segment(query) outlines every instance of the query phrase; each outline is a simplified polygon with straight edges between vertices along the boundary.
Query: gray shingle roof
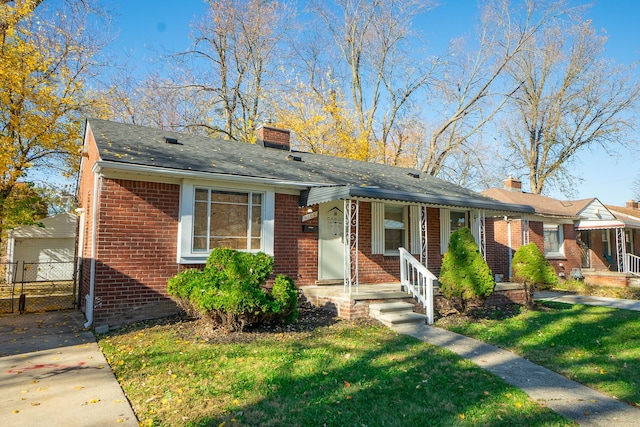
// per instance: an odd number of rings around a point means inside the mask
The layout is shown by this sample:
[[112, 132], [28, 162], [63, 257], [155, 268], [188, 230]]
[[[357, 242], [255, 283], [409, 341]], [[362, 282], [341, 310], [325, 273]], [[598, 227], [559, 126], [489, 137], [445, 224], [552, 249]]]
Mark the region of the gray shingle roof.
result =
[[[217, 139], [89, 118], [87, 122], [95, 138], [101, 159], [109, 162], [224, 175], [303, 183], [309, 183], [309, 187], [333, 187], [358, 188], [360, 197], [385, 198], [410, 201], [407, 196], [411, 195], [426, 203], [425, 195], [453, 206], [480, 207], [491, 209], [524, 212], [533, 212], [528, 206], [502, 204], [472, 191], [420, 172], [416, 170], [305, 152], [292, 152], [241, 142]], [[166, 137], [177, 139], [178, 144], [166, 143]], [[314, 203], [309, 197], [307, 193], [307, 202]], [[301, 161], [292, 160], [293, 155]], [[387, 196], [382, 197], [380, 191]]]
[[595, 199], [592, 198], [572, 201], [555, 199], [544, 195], [536, 194], [497, 188], [491, 188], [480, 193], [498, 201], [505, 203], [525, 204], [534, 208], [536, 213], [540, 214], [549, 215], [571, 217], [577, 217], [582, 209], [589, 203]]

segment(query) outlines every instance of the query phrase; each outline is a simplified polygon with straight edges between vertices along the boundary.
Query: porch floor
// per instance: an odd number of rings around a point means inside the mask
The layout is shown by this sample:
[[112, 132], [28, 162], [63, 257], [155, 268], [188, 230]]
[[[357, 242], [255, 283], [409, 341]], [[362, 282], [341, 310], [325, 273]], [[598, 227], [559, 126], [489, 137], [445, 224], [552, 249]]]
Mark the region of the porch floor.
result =
[[415, 303], [410, 294], [402, 291], [401, 285], [398, 281], [397, 283], [366, 284], [362, 284], [357, 287], [352, 286], [351, 291], [345, 292], [345, 288], [343, 284], [319, 285], [304, 286], [300, 288], [305, 299], [315, 306], [324, 308], [333, 312], [336, 316], [346, 319], [352, 319], [365, 317], [369, 317], [369, 304], [391, 300]]
[[384, 298], [405, 298], [408, 294], [402, 291], [400, 282], [394, 283], [362, 284], [357, 287], [352, 285], [351, 292], [346, 288], [342, 284], [318, 285], [304, 286], [300, 288], [305, 296], [330, 296], [348, 298], [355, 300], [360, 300]]

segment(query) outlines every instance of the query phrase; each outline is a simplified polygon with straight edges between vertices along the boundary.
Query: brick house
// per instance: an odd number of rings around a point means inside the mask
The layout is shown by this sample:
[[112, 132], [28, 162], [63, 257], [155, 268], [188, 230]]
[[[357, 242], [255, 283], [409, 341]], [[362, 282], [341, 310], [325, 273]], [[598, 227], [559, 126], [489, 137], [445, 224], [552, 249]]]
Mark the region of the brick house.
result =
[[[626, 210], [620, 207], [617, 212], [610, 207], [604, 205], [596, 198], [577, 200], [560, 200], [537, 194], [523, 192], [521, 182], [512, 178], [504, 180], [504, 188], [494, 188], [483, 191], [483, 195], [507, 203], [525, 204], [531, 206], [535, 211], [534, 215], [507, 216], [500, 218], [492, 218], [488, 221], [493, 230], [496, 247], [496, 260], [494, 272], [508, 278], [511, 274], [511, 257], [520, 246], [533, 241], [553, 266], [560, 278], [571, 278], [572, 271], [575, 277], [580, 275], [592, 284], [627, 285], [631, 276], [625, 269], [624, 262], [627, 253], [637, 255], [639, 247], [636, 236], [640, 228], [640, 220], [629, 215], [625, 216], [619, 211]], [[640, 210], [634, 210], [632, 205], [626, 209], [627, 214], [636, 214], [640, 219]]]
[[529, 206], [499, 202], [415, 170], [291, 150], [288, 131], [269, 126], [259, 128], [257, 144], [202, 137], [89, 118], [86, 123], [78, 187], [80, 287], [81, 305], [90, 325], [113, 325], [175, 313], [176, 306], [166, 293], [166, 280], [185, 268], [202, 266], [212, 248], [224, 246], [247, 251], [261, 251], [274, 256], [274, 273], [291, 276], [300, 288], [320, 283], [379, 284], [399, 281], [399, 247], [405, 248], [437, 275], [450, 233], [458, 227], [470, 226], [490, 266], [496, 262], [493, 229], [485, 227], [486, 218], [497, 215], [520, 215], [534, 212]]

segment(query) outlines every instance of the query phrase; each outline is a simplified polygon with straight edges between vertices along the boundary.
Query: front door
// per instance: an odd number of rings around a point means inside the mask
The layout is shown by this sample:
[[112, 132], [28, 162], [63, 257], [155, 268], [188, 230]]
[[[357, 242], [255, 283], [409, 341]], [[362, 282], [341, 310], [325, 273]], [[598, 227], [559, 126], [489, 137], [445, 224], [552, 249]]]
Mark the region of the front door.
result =
[[590, 231], [579, 231], [577, 238], [578, 247], [579, 245], [581, 252], [581, 268], [590, 268], [590, 248], [591, 246]]
[[318, 264], [319, 268], [318, 275], [318, 280], [344, 280], [344, 204], [342, 200], [320, 204], [319, 209], [319, 260]]

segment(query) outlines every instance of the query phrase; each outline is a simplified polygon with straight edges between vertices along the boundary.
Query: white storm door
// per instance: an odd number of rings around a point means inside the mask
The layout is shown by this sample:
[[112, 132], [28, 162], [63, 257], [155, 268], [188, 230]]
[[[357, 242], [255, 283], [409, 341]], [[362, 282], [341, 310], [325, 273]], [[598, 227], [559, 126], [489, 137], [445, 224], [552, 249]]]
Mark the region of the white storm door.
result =
[[319, 204], [319, 236], [318, 241], [319, 243], [318, 280], [344, 280], [344, 204], [342, 200]]

